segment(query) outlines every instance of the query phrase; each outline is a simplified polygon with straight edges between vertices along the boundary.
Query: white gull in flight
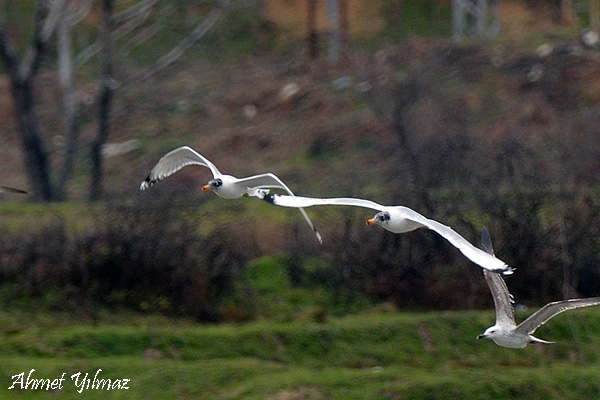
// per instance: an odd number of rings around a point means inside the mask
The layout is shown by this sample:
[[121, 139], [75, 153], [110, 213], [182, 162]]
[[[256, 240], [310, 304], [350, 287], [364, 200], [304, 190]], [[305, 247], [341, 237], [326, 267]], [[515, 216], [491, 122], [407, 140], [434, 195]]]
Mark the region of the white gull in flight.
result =
[[[239, 178], [229, 175], [225, 175], [220, 172], [215, 165], [203, 156], [188, 146], [183, 146], [171, 151], [162, 157], [152, 169], [148, 176], [140, 185], [140, 190], [145, 190], [157, 182], [166, 178], [187, 166], [192, 165], [197, 165], [209, 168], [214, 178], [209, 180], [207, 184], [203, 186], [202, 190], [211, 190], [219, 196], [228, 199], [238, 198], [244, 196], [250, 196], [257, 197], [262, 199], [269, 189], [281, 189], [287, 192], [290, 196], [294, 196], [293, 192], [275, 175], [271, 173], [265, 173], [243, 178]], [[321, 236], [309, 217], [301, 207], [300, 211], [315, 234], [320, 243], [322, 242]]]
[[301, 208], [322, 205], [355, 206], [379, 211], [372, 219], [367, 220], [367, 225], [376, 224], [393, 233], [404, 233], [420, 228], [427, 228], [437, 233], [447, 240], [473, 262], [485, 269], [498, 273], [511, 274], [514, 270], [501, 260], [474, 246], [450, 227], [426, 217], [407, 207], [401, 206], [384, 206], [369, 200], [354, 198], [312, 198], [297, 196], [291, 196], [271, 194], [266, 194], [263, 199], [277, 206]]
[[[485, 338], [493, 340], [497, 345], [510, 348], [524, 348], [529, 343], [555, 343], [537, 338], [533, 335], [534, 331], [556, 315], [565, 311], [574, 309], [600, 305], [600, 297], [564, 300], [549, 303], [517, 325], [514, 316], [513, 299], [503, 278], [499, 275], [483, 270], [484, 275], [492, 295], [496, 312], [496, 320], [495, 325], [488, 328], [476, 338], [480, 339]], [[482, 234], [482, 245], [489, 254], [494, 254], [491, 240], [488, 230], [484, 228]]]

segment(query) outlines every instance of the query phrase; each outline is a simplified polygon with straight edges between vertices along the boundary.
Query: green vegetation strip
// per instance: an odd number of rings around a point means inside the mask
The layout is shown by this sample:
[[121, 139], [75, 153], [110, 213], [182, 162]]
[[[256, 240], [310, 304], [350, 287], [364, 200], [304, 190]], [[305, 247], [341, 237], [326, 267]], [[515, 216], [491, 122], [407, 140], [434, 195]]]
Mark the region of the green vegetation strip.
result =
[[557, 341], [555, 345], [531, 347], [521, 350], [500, 348], [491, 342], [475, 340], [475, 336], [492, 322], [492, 312], [410, 313], [374, 313], [330, 319], [322, 324], [307, 321], [284, 323], [265, 321], [242, 325], [204, 326], [188, 321], [173, 321], [166, 318], [125, 314], [102, 317], [94, 323], [73, 321], [63, 315], [53, 319], [48, 316], [0, 314], [1, 331], [0, 352], [3, 362], [0, 367], [0, 398], [48, 398], [46, 390], [8, 390], [13, 376], [34, 369], [33, 378], [65, 378], [62, 389], [53, 391], [54, 398], [82, 398], [70, 376], [79, 373], [114, 380], [130, 379], [128, 389], [115, 390], [85, 389], [85, 398], [207, 399], [363, 399], [367, 398], [438, 399], [468, 398], [473, 399], [505, 398], [522, 399], [580, 399], [597, 398], [600, 394], [600, 358], [597, 351], [600, 346], [600, 311], [584, 310], [557, 317], [539, 335]]

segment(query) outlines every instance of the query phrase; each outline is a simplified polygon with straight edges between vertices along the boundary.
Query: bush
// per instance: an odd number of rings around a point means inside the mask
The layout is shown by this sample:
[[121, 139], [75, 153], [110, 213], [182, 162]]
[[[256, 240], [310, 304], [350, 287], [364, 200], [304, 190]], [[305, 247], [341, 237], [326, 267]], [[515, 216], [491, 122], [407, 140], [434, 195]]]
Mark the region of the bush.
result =
[[[125, 308], [176, 315], [192, 316], [202, 321], [216, 321], [222, 319], [220, 306], [224, 299], [236, 296], [236, 291], [245, 289], [237, 283], [250, 256], [247, 241], [243, 241], [226, 227], [207, 235], [201, 235], [193, 218], [172, 209], [167, 202], [153, 210], [138, 206], [111, 206], [91, 216], [89, 225], [77, 232], [69, 231], [63, 217], [58, 216], [42, 223], [36, 230], [6, 234], [0, 242], [2, 256], [0, 260], [0, 278], [5, 287], [10, 283], [12, 288], [2, 301], [9, 304], [16, 299], [26, 297], [45, 298], [54, 307], [73, 310], [83, 306], [92, 309], [97, 306]], [[251, 317], [249, 308], [244, 318]], [[239, 307], [245, 309], [243, 302]]]

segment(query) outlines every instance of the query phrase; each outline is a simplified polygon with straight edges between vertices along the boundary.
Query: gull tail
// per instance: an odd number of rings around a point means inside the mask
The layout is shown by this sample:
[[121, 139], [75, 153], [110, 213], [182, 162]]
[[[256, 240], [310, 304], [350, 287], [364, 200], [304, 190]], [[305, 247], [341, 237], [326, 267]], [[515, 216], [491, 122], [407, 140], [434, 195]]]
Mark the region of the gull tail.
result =
[[149, 187], [153, 185], [158, 181], [154, 180], [151, 180], [150, 176], [148, 176], [145, 180], [141, 182], [140, 186], [140, 190], [145, 190], [149, 188]]
[[[322, 236], [312, 222], [310, 218], [302, 207], [297, 207], [304, 217], [310, 227], [313, 231], [316, 237], [320, 244], [323, 244]], [[275, 194], [271, 194], [267, 193], [264, 193], [262, 199], [270, 204], [278, 206], [278, 202], [279, 196]]]
[[274, 205], [277, 205], [275, 196], [274, 194], [270, 194], [266, 193], [263, 197], [262, 199], [267, 202]]
[[530, 334], [529, 335], [529, 342], [531, 343], [535, 343], [552, 344], [556, 342], [550, 341], [548, 341], [540, 339]]
[[504, 275], [510, 275], [514, 273], [515, 269], [516, 268], [506, 265], [506, 269], [497, 271], [495, 272], [500, 272]]
[[256, 197], [264, 200], [267, 196], [271, 196], [273, 195], [269, 195], [269, 191], [268, 189], [256, 188], [252, 188], [248, 187], [247, 190], [247, 195], [252, 197]]

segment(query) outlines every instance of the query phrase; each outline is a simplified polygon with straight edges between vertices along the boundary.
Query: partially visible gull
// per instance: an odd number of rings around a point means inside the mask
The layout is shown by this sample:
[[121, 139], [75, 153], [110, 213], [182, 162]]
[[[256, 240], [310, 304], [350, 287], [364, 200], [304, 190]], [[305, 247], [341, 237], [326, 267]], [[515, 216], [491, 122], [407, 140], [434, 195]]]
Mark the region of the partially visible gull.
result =
[[27, 194], [28, 192], [23, 190], [5, 186], [0, 186], [0, 193], [12, 193]]
[[290, 207], [309, 207], [319, 205], [330, 205], [353, 206], [372, 209], [379, 211], [374, 217], [366, 222], [367, 225], [379, 225], [389, 231], [396, 233], [404, 233], [420, 228], [427, 228], [433, 230], [447, 240], [473, 262], [485, 269], [498, 273], [511, 274], [514, 270], [501, 260], [474, 246], [450, 227], [428, 218], [407, 207], [401, 206], [384, 206], [369, 200], [354, 198], [315, 198], [270, 194], [266, 194], [263, 199], [277, 206]]
[[[271, 173], [265, 173], [243, 178], [237, 178], [233, 176], [222, 174], [213, 163], [188, 146], [184, 146], [171, 151], [162, 157], [152, 169], [148, 176], [140, 185], [140, 190], [145, 190], [159, 181], [166, 178], [185, 167], [191, 165], [197, 165], [209, 168], [214, 178], [209, 180], [207, 184], [203, 186], [202, 190], [211, 190], [219, 196], [228, 199], [238, 198], [244, 196], [251, 196], [261, 198], [270, 191], [267, 189], [281, 189], [287, 192], [290, 196], [294, 196], [293, 192], [275, 175]], [[319, 242], [322, 243], [322, 239], [320, 234], [305, 211], [300, 207], [300, 211], [313, 231]]]
[[[476, 338], [480, 339], [485, 338], [493, 340], [497, 345], [510, 348], [524, 348], [530, 343], [555, 343], [537, 338], [533, 335], [536, 329], [558, 314], [568, 310], [600, 305], [600, 297], [564, 300], [549, 303], [516, 326], [513, 304], [513, 299], [504, 280], [500, 275], [484, 270], [483, 272], [488, 286], [492, 295], [496, 312], [496, 320], [495, 325], [488, 328]], [[489, 233], [485, 227], [482, 233], [482, 247], [490, 254], [494, 254], [493, 247]]]

